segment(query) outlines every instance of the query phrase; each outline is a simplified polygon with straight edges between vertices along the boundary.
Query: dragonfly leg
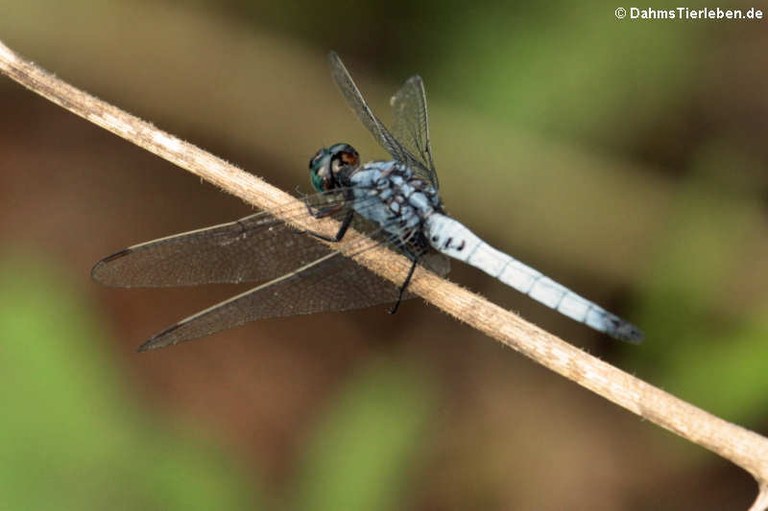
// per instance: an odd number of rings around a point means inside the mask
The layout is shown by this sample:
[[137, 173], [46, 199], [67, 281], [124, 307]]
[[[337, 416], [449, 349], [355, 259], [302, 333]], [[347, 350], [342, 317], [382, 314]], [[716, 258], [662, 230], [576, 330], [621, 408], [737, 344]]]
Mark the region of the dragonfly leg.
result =
[[411, 280], [415, 270], [418, 263], [418, 257], [412, 257], [413, 261], [405, 280], [399, 289], [398, 297], [396, 302], [388, 311], [389, 314], [395, 314], [397, 311], [401, 302], [402, 302], [404, 294]]
[[305, 205], [309, 214], [316, 219], [323, 218], [330, 216], [335, 213], [341, 210], [344, 206], [341, 204], [337, 204], [325, 207], [315, 208], [307, 202], [305, 202]]
[[[341, 241], [350, 226], [354, 216], [354, 210], [350, 209], [346, 214], [341, 223], [338, 232], [333, 236], [327, 236], [323, 234], [311, 231], [300, 231], [301, 234], [307, 234], [324, 241], [333, 242], [337, 242]], [[313, 210], [308, 206], [311, 215], [317, 218], [322, 218], [329, 215], [333, 212], [338, 211], [338, 208], [329, 208], [335, 211], [328, 212], [321, 210], [317, 211]]]

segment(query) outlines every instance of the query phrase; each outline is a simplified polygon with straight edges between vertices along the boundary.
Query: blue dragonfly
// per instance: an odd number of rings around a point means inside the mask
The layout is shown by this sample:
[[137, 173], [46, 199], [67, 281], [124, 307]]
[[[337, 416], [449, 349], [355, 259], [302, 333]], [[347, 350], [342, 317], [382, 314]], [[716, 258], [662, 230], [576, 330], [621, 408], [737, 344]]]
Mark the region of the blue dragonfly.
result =
[[[396, 303], [389, 311], [394, 312], [402, 300], [412, 297], [406, 290], [417, 265], [421, 265], [442, 276], [449, 272], [449, 258], [467, 263], [562, 314], [617, 339], [637, 343], [644, 337], [638, 328], [510, 256], [490, 246], [460, 222], [446, 214], [439, 196], [439, 184], [431, 150], [425, 89], [420, 76], [410, 77], [391, 99], [394, 121], [391, 130], [374, 114], [336, 52], [328, 54], [332, 76], [349, 106], [376, 140], [391, 156], [391, 160], [362, 163], [356, 149], [343, 142], [319, 150], [309, 162], [311, 184], [317, 193], [304, 198], [303, 206], [288, 205], [277, 214], [257, 213], [240, 220], [175, 235], [136, 245], [104, 258], [92, 268], [93, 279], [106, 285], [125, 287], [189, 286], [210, 283], [257, 282], [255, 287], [182, 320], [150, 338], [138, 349], [142, 351], [170, 346], [262, 318], [283, 317], [327, 311], [358, 309], [384, 303]], [[409, 258], [412, 264], [401, 286], [395, 286], [329, 247], [329, 242], [341, 241], [351, 226], [368, 235], [351, 249], [358, 253], [382, 243]], [[298, 231], [279, 219], [308, 213], [318, 218], [327, 217], [338, 219], [340, 227], [334, 236]]]

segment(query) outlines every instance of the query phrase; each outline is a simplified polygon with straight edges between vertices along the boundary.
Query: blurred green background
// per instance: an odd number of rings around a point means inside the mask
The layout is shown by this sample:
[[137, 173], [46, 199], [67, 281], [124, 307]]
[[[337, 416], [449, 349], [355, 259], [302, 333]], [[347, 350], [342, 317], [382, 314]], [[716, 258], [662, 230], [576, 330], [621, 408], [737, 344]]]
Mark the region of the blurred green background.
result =
[[[427, 83], [435, 155], [447, 209], [492, 243], [644, 327], [648, 341], [639, 347], [617, 344], [456, 263], [450, 277], [630, 372], [726, 419], [768, 433], [768, 83], [766, 22], [617, 21], [613, 13], [620, 3], [384, 2], [102, 1], [4, 1], [0, 18], [0, 40], [65, 79], [286, 189], [308, 191], [307, 161], [318, 147], [341, 140], [354, 144], [366, 159], [384, 156], [345, 106], [326, 70], [325, 53], [336, 48], [385, 121], [388, 98], [406, 77], [419, 72]], [[137, 242], [244, 216], [250, 208], [199, 180], [50, 104], [4, 78], [0, 88], [0, 509], [439, 510], [480, 509], [699, 510], [746, 509], [756, 493], [749, 476], [708, 452], [672, 436], [550, 373], [418, 301], [409, 302], [392, 318], [384, 308], [261, 322], [171, 349], [139, 355], [133, 348], [160, 328], [235, 292], [226, 286], [180, 290], [120, 290], [100, 288], [89, 280], [90, 265], [105, 255]]]

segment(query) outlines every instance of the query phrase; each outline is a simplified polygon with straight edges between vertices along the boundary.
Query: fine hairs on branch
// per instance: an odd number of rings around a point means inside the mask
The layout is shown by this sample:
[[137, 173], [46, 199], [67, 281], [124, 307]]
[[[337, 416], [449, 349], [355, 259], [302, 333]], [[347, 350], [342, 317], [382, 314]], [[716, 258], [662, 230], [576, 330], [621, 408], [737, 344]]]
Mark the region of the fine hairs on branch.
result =
[[[592, 356], [487, 300], [451, 282], [419, 268], [414, 275], [409, 290], [434, 306], [557, 373], [637, 415], [717, 454], [748, 471], [758, 481], [759, 493], [749, 511], [768, 510], [768, 439], [746, 429], [721, 419], [612, 366]], [[0, 71], [16, 82], [60, 106], [238, 197], [257, 208], [268, 212], [297, 199], [215, 156], [68, 84], [21, 57], [0, 42]], [[360, 264], [396, 284], [401, 283], [411, 261], [382, 247], [351, 255]], [[332, 219], [316, 220], [308, 217], [284, 219], [299, 229], [328, 233], [336, 232]], [[347, 254], [361, 234], [349, 233], [342, 243], [333, 244], [333, 248]]]

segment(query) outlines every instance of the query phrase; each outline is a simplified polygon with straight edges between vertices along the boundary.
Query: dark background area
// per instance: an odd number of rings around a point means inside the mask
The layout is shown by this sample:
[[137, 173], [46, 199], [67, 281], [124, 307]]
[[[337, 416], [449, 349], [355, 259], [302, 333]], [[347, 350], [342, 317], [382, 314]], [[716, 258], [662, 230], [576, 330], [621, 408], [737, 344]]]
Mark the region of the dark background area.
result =
[[[319, 147], [342, 140], [354, 144], [366, 160], [385, 156], [347, 109], [330, 78], [324, 57], [329, 49], [338, 50], [374, 108], [388, 121], [388, 99], [407, 77], [419, 72], [427, 85], [434, 152], [447, 209], [488, 241], [641, 326], [648, 335], [643, 346], [622, 345], [562, 317], [458, 262], [450, 277], [603, 359], [710, 412], [759, 432], [768, 432], [768, 150], [767, 21], [635, 21], [613, 17], [618, 4], [406, 2], [126, 2], [8, 2], [3, 3], [0, 36], [8, 46], [74, 84], [228, 160], [286, 190], [309, 191], [307, 161]], [[625, 412], [414, 299], [392, 317], [385, 308], [264, 321], [159, 352], [136, 354], [135, 347], [156, 331], [243, 288], [222, 286], [156, 290], [105, 289], [90, 281], [89, 269], [98, 259], [131, 244], [244, 216], [250, 207], [5, 80], [0, 80], [0, 482], [0, 509], [134, 509], [457, 510], [462, 509], [611, 510], [746, 509], [756, 493], [750, 476], [711, 454]]]

